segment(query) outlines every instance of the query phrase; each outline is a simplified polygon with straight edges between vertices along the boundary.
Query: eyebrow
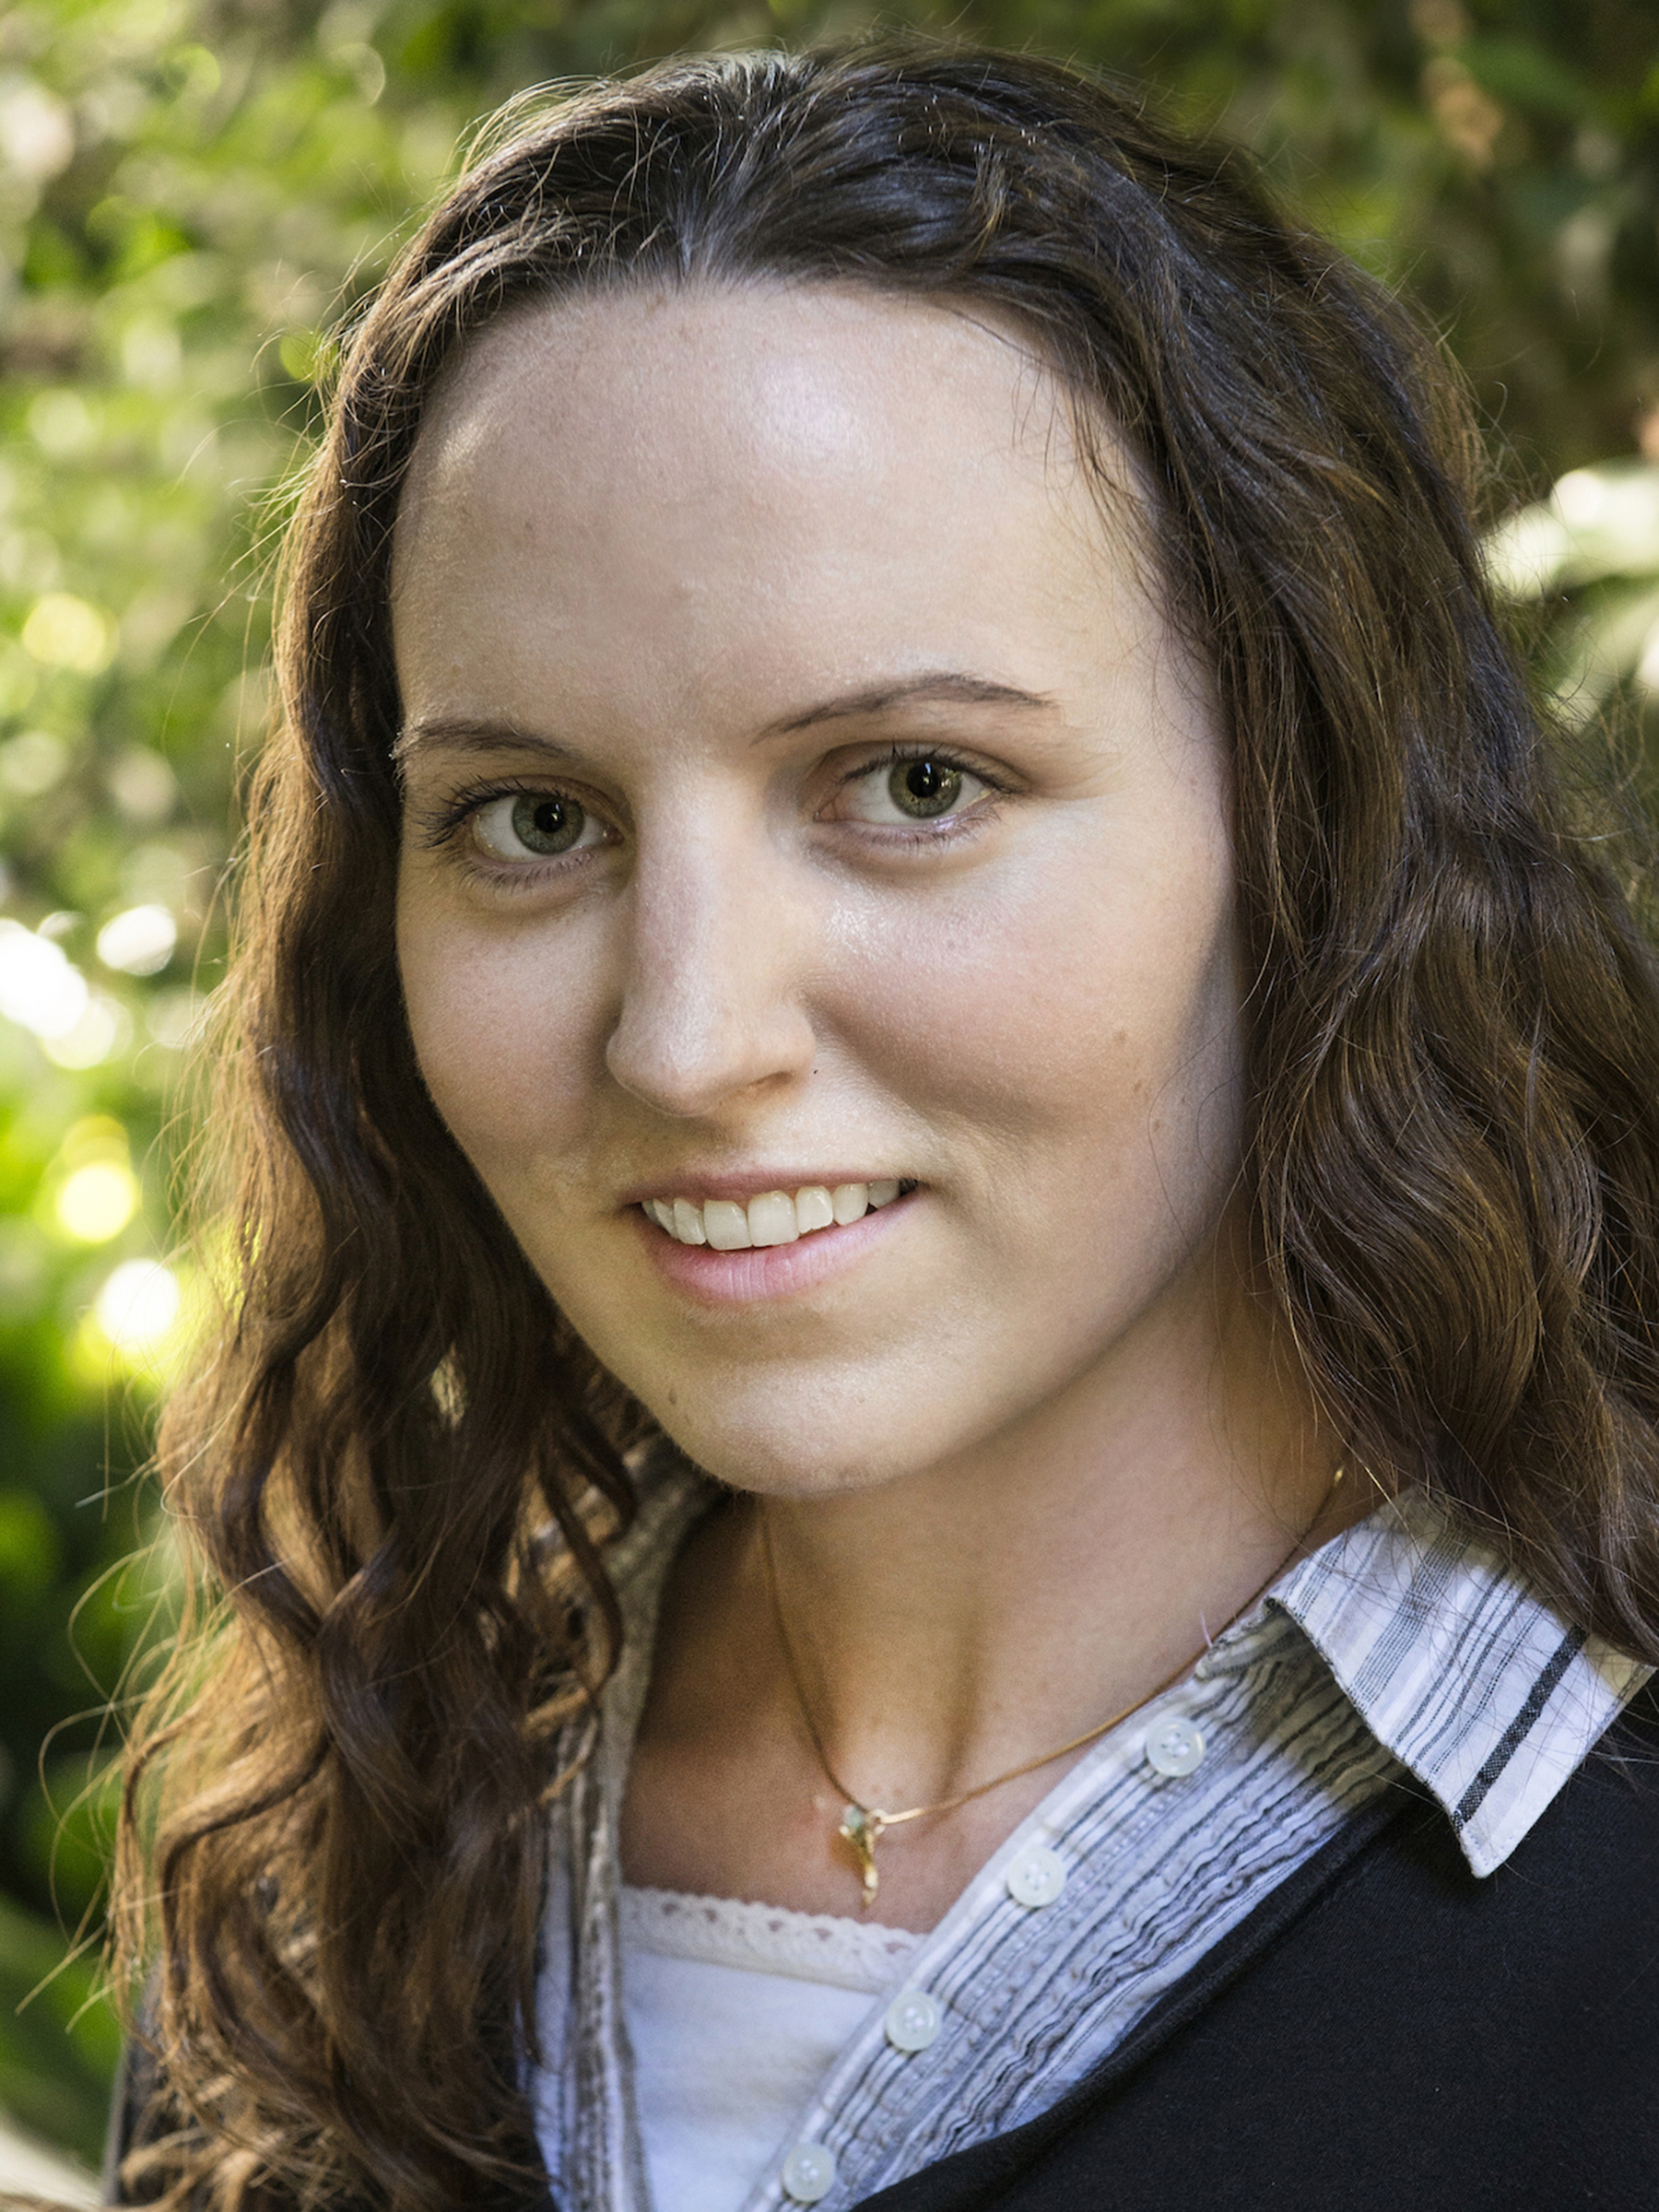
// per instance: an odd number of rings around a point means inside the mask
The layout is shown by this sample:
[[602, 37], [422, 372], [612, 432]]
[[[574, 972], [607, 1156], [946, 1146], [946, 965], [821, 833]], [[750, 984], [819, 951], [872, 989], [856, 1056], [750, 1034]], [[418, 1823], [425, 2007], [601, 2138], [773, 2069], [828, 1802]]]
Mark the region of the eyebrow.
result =
[[570, 762], [579, 758], [574, 749], [549, 736], [526, 730], [512, 722], [490, 717], [437, 717], [420, 718], [406, 724], [393, 746], [392, 759], [399, 766], [417, 751], [433, 747], [475, 751], [493, 751], [504, 748], [530, 748]]
[[961, 672], [935, 670], [897, 683], [876, 685], [818, 703], [798, 714], [786, 717], [768, 726], [761, 737], [790, 735], [821, 723], [876, 716], [899, 707], [914, 704], [985, 705], [1013, 707], [1053, 714], [1059, 709], [1052, 697]]
[[[928, 704], [1003, 706], [1051, 714], [1058, 712], [1057, 702], [1050, 696], [961, 672], [934, 671], [897, 682], [878, 684], [831, 698], [765, 726], [756, 742], [797, 733], [818, 725], [844, 720], [869, 719], [901, 707]], [[497, 718], [440, 717], [420, 718], [406, 725], [393, 747], [393, 760], [400, 765], [417, 751], [430, 747], [479, 751], [528, 747], [562, 760], [575, 761], [576, 750], [549, 736]]]

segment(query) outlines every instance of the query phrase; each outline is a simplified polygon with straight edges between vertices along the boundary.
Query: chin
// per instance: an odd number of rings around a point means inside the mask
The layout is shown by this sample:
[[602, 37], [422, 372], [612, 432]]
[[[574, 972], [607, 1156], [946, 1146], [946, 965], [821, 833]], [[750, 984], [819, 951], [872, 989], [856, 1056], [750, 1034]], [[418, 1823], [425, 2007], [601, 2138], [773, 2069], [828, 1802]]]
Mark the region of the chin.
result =
[[[797, 1374], [771, 1388], [710, 1388], [705, 1379], [689, 1388], [683, 1379], [656, 1386], [629, 1384], [667, 1436], [696, 1465], [721, 1482], [744, 1492], [783, 1498], [828, 1497], [875, 1488], [935, 1457], [947, 1425], [943, 1409], [912, 1406], [901, 1430], [881, 1417], [893, 1394], [865, 1375], [844, 1389], [813, 1388]], [[815, 1412], [813, 1398], [824, 1401]]]
[[857, 1439], [826, 1434], [817, 1437], [805, 1430], [797, 1414], [736, 1425], [712, 1413], [704, 1419], [686, 1413], [683, 1402], [665, 1409], [651, 1408], [669, 1439], [700, 1469], [732, 1488], [761, 1496], [803, 1499], [841, 1495], [877, 1486], [905, 1471], [905, 1463], [888, 1450], [860, 1448]]

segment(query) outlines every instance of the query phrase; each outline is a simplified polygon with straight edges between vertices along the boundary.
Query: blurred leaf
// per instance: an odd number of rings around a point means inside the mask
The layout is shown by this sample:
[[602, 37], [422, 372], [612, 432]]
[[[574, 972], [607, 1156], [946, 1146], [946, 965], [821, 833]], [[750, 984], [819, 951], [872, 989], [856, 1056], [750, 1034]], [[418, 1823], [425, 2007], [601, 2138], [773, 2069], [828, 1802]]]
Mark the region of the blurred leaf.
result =
[[25, 1606], [52, 1585], [60, 1569], [60, 1545], [53, 1520], [37, 1495], [19, 1488], [0, 1488], [0, 1601], [8, 1606]]
[[19, 1822], [28, 1858], [41, 1885], [52, 1895], [57, 1913], [66, 1924], [76, 1924], [99, 1898], [113, 1833], [119, 1790], [118, 1769], [106, 1759], [74, 1755], [48, 1758], [26, 1796]]
[[119, 2051], [119, 2030], [106, 2001], [97, 1995], [97, 1963], [84, 1957], [65, 1963], [65, 1943], [50, 1923], [0, 1898], [0, 2106], [28, 2129], [78, 2154], [95, 2167], [100, 2156], [108, 2105], [108, 2086]]

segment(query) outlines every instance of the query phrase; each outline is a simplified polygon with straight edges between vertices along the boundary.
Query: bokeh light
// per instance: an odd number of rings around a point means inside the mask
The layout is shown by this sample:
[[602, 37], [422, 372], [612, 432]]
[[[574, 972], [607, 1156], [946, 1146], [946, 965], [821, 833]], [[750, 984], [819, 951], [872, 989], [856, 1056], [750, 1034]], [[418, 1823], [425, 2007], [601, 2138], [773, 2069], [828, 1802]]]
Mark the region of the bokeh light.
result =
[[133, 1259], [121, 1263], [106, 1279], [96, 1299], [92, 1312], [99, 1326], [113, 1348], [128, 1355], [155, 1351], [169, 1336], [180, 1318], [182, 1300], [182, 1284], [175, 1271], [157, 1260]]
[[172, 913], [163, 905], [148, 903], [128, 909], [113, 916], [100, 931], [96, 942], [97, 955], [106, 967], [133, 975], [148, 976], [159, 972], [171, 960], [178, 940], [178, 925]]
[[67, 1036], [86, 1012], [91, 995], [85, 978], [56, 944], [8, 918], [0, 918], [0, 1013], [44, 1040]]
[[115, 641], [113, 625], [101, 611], [76, 594], [60, 592], [44, 594], [35, 603], [24, 623], [20, 636], [25, 651], [41, 663], [90, 676], [101, 672], [112, 658]]
[[141, 1194], [137, 1180], [129, 1167], [118, 1160], [93, 1161], [74, 1171], [59, 1188], [54, 1207], [57, 1221], [66, 1234], [80, 1241], [96, 1244], [108, 1241], [127, 1226], [138, 1209]]

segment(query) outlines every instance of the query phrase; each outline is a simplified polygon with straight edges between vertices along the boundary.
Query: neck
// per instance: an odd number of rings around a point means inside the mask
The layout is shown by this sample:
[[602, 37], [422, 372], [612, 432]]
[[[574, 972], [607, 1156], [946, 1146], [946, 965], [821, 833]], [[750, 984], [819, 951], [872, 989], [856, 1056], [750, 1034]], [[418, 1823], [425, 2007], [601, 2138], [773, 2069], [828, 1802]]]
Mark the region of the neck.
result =
[[949, 1796], [1132, 1707], [1184, 1665], [1291, 1558], [1340, 1525], [1334, 1443], [1300, 1405], [1253, 1406], [1249, 1422], [1218, 1420], [1215, 1403], [1139, 1392], [1133, 1412], [1061, 1403], [982, 1449], [867, 1492], [759, 1501], [733, 1534], [749, 1612], [771, 1579], [809, 1724], [850, 1793], [865, 1804], [906, 1805]]

